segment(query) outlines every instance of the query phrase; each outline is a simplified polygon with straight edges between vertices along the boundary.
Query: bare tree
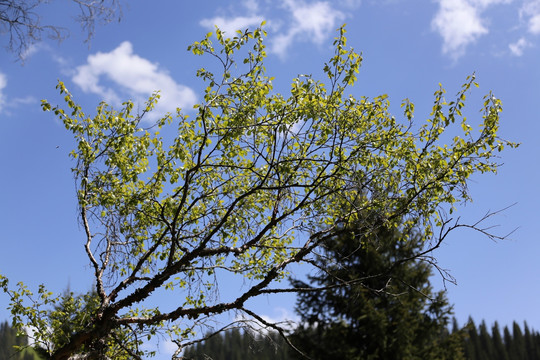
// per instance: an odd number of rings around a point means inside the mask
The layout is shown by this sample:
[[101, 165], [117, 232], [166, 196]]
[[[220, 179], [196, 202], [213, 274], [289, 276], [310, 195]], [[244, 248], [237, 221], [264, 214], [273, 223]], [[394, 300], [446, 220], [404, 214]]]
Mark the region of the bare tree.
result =
[[[14, 53], [22, 60], [29, 46], [37, 42], [41, 41], [44, 36], [59, 41], [65, 38], [69, 35], [69, 30], [64, 27], [51, 24], [43, 24], [39, 11], [50, 2], [46, 0], [0, 0], [0, 31], [9, 38], [7, 48], [9, 51]], [[122, 13], [121, 0], [69, 0], [73, 3], [77, 5], [79, 9], [79, 13], [76, 18], [82, 28], [87, 34], [87, 42], [93, 37], [95, 29], [96, 23], [108, 23], [116, 19], [120, 20]]]

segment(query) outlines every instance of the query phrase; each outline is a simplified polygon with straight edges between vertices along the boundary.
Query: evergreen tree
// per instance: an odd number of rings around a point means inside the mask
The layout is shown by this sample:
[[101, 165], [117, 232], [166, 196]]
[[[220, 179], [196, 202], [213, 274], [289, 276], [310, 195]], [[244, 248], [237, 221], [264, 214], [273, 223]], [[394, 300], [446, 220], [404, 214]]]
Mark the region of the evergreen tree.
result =
[[14, 328], [10, 327], [7, 321], [0, 324], [0, 360], [36, 360], [31, 349], [24, 349], [20, 351], [15, 347], [23, 347], [28, 345], [28, 340], [26, 336], [17, 336], [17, 332]]
[[523, 334], [519, 325], [514, 321], [512, 325], [513, 333], [513, 342], [511, 347], [511, 351], [513, 359], [521, 359], [525, 360], [529, 357], [526, 356], [526, 349], [525, 340]]
[[189, 360], [289, 360], [288, 347], [279, 333], [273, 332], [263, 334], [259, 334], [252, 331], [245, 331], [243, 332], [238, 329], [234, 329], [212, 336], [208, 338], [203, 342], [187, 348], [184, 353], [183, 358]]
[[[540, 360], [540, 333], [529, 328], [525, 321], [523, 331], [515, 321], [512, 325], [513, 334], [505, 325], [502, 335], [498, 322], [493, 323], [490, 333], [484, 320], [477, 327], [471, 317], [464, 328], [460, 328], [454, 317], [451, 332], [446, 327], [442, 329], [437, 337], [433, 337], [434, 346], [430, 347], [428, 351], [420, 351], [416, 354], [406, 353], [389, 353], [380, 352], [363, 357], [351, 351], [347, 353], [343, 352], [338, 359], [412, 359], [462, 359], [473, 360], [478, 359], [501, 360]], [[235, 360], [239, 359], [254, 360], [291, 360], [298, 357], [285, 342], [279, 334], [272, 332], [263, 335], [248, 331], [244, 332], [237, 329], [227, 331], [220, 335], [212, 336], [205, 341], [187, 348], [183, 358], [187, 360]], [[344, 344], [337, 337], [346, 333], [335, 334], [328, 332], [323, 334], [321, 346], [329, 345], [333, 341], [338, 341], [340, 345]], [[312, 359], [335, 359], [334, 355], [308, 353]], [[311, 329], [313, 335], [318, 336], [315, 329]], [[526, 344], [520, 348], [517, 343]], [[299, 340], [297, 335], [293, 339]], [[320, 352], [320, 347], [315, 350]]]
[[536, 359], [540, 359], [540, 332], [539, 334], [538, 332], [533, 335], [534, 353], [533, 352], [535, 360]]
[[508, 328], [508, 326], [505, 326], [503, 332], [504, 342], [506, 350], [509, 355], [510, 359], [514, 358], [510, 355], [512, 354], [513, 340], [512, 336]]
[[464, 346], [465, 358], [470, 360], [474, 360], [478, 359], [476, 352], [479, 344], [478, 335], [476, 332], [476, 326], [473, 319], [469, 317], [467, 324], [465, 328], [467, 332], [467, 339]]
[[534, 345], [530, 330], [529, 330], [526, 320], [524, 323], [524, 329], [523, 333], [525, 344], [525, 350], [528, 359], [535, 359], [533, 355], [534, 351]]
[[524, 323], [524, 331], [522, 331], [519, 325], [514, 321], [512, 325], [512, 334], [506, 325], [504, 328], [502, 337], [499, 328], [499, 324], [495, 321], [490, 336], [487, 330], [484, 320], [477, 329], [473, 321], [470, 317], [467, 327], [468, 337], [464, 342], [465, 358], [469, 360], [483, 359], [496, 360], [536, 360], [540, 359], [540, 334], [528, 328], [527, 323]]
[[489, 360], [494, 359], [496, 355], [495, 352], [492, 338], [490, 334], [487, 329], [487, 327], [483, 319], [479, 326], [479, 341], [482, 351], [479, 355], [479, 359], [484, 360]]
[[509, 360], [509, 357], [505, 347], [504, 344], [499, 328], [498, 322], [496, 320], [492, 328], [492, 330], [493, 348], [499, 359], [505, 360]]
[[[292, 281], [295, 287], [307, 290], [299, 293], [296, 309], [304, 325], [298, 328], [292, 340], [301, 350], [314, 359], [460, 359], [462, 353], [461, 342], [442, 341], [448, 334], [447, 326], [451, 309], [443, 292], [434, 292], [429, 282], [431, 265], [416, 257], [422, 250], [423, 242], [413, 234], [407, 236], [396, 228], [388, 228], [375, 218], [370, 220], [362, 219], [362, 224], [372, 224], [371, 228], [361, 227], [353, 228], [341, 236], [326, 241], [324, 251], [314, 262], [326, 271], [309, 277], [310, 284], [297, 280]], [[327, 288], [318, 292], [315, 288]], [[445, 349], [442, 345], [453, 347]]]

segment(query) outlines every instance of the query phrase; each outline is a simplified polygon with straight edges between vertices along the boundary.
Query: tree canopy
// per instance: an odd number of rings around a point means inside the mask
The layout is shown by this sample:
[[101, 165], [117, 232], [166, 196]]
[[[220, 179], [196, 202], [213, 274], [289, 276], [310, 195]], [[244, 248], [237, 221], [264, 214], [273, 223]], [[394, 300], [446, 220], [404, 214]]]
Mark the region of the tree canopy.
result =
[[[190, 117], [181, 109], [150, 124], [144, 120], [160, 97], [156, 92], [139, 114], [129, 100], [119, 111], [102, 102], [93, 115], [86, 114], [62, 82], [57, 85], [67, 108], [42, 101], [42, 108], [57, 115], [77, 142], [73, 155], [81, 226], [85, 234], [84, 247], [93, 271], [97, 295], [85, 297], [72, 310], [85, 313], [72, 318], [85, 319], [84, 328], [76, 328], [66, 341], [55, 343], [55, 305], [65, 300], [62, 295], [56, 297], [41, 286], [36, 296], [21, 283], [14, 290], [3, 276], [0, 285], [11, 298], [11, 310], [17, 326], [34, 326], [34, 342], [47, 350], [51, 359], [64, 359], [90, 350], [116, 359], [139, 358], [149, 352], [141, 345], [144, 340], [167, 335], [178, 345], [177, 359], [183, 347], [197, 337], [195, 330], [218, 315], [232, 310], [279, 331], [279, 327], [269, 323], [245, 305], [249, 299], [262, 295], [298, 291], [292, 287], [279, 285], [291, 264], [313, 264], [313, 251], [357, 221], [367, 209], [378, 216], [386, 228], [420, 229], [419, 238], [438, 245], [451, 230], [461, 226], [478, 227], [457, 223], [448, 217], [458, 204], [469, 199], [467, 185], [471, 174], [497, 171], [495, 155], [510, 143], [497, 137], [501, 102], [490, 93], [484, 98], [479, 131], [473, 129], [462, 114], [467, 92], [476, 84], [470, 76], [453, 101], [446, 102], [442, 86], [435, 93], [433, 109], [426, 123], [413, 124], [414, 104], [406, 99], [402, 105], [405, 114], [399, 120], [390, 113], [388, 96], [356, 98], [346, 90], [355, 82], [362, 56], [347, 47], [344, 27], [333, 42], [335, 53], [323, 67], [326, 83], [305, 75], [293, 79], [289, 95], [273, 92], [272, 78], [266, 74], [264, 65], [265, 51], [263, 29], [240, 32], [233, 38], [224, 37], [219, 28], [188, 48], [192, 53], [216, 58], [219, 70], [201, 69], [196, 73], [207, 85], [202, 99]], [[220, 280], [235, 278], [243, 284], [229, 299], [219, 293]], [[159, 304], [159, 292], [168, 292], [175, 305]]]
[[431, 258], [422, 255], [427, 245], [416, 233], [404, 234], [395, 228], [389, 229], [377, 223], [379, 219], [368, 214], [351, 227], [349, 231], [325, 242], [315, 263], [320, 270], [308, 277], [309, 283], [293, 279], [293, 286], [303, 290], [298, 296], [296, 309], [301, 325], [295, 330], [292, 340], [305, 353], [313, 359], [463, 359], [461, 339], [452, 339], [448, 327], [452, 311], [444, 291], [434, 292], [430, 283], [433, 267]]

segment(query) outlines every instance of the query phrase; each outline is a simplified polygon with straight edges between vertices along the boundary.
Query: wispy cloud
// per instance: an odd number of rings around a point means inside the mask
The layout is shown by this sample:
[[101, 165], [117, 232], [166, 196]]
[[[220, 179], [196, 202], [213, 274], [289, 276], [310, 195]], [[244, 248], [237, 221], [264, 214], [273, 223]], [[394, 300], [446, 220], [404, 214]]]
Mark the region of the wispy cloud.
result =
[[243, 3], [244, 7], [251, 13], [257, 13], [259, 10], [259, 5], [257, 0], [244, 0]]
[[159, 337], [155, 337], [149, 341], [145, 341], [140, 347], [145, 351], [153, 351], [157, 352], [159, 358], [172, 358], [172, 355], [177, 351], [178, 347], [171, 339], [165, 337], [163, 338]]
[[38, 103], [36, 99], [31, 96], [27, 96], [23, 98], [11, 97], [8, 98], [7, 94], [5, 92], [8, 82], [7, 77], [4, 73], [0, 72], [0, 112], [7, 115], [11, 115], [10, 109], [14, 109], [21, 105], [31, 104], [35, 104], [38, 109]]
[[540, 34], [540, 14], [536, 14], [529, 19], [529, 31], [534, 34]]
[[288, 0], [283, 1], [284, 6], [289, 12], [291, 19], [288, 29], [284, 32], [275, 36], [271, 49], [271, 51], [282, 57], [285, 57], [287, 51], [294, 41], [307, 39], [316, 44], [320, 44], [330, 36], [337, 27], [339, 22], [345, 19], [345, 14], [331, 5], [331, 3], [323, 1], [308, 3], [302, 1]]
[[509, 44], [509, 48], [512, 54], [516, 56], [522, 56], [525, 48], [530, 47], [531, 43], [524, 38], [522, 36], [517, 42]]
[[262, 315], [261, 317], [266, 321], [270, 323], [276, 324], [280, 324], [281, 327], [286, 328], [292, 329], [299, 321], [299, 316], [282, 307], [277, 307], [273, 309], [274, 315]]
[[488, 31], [479, 15], [479, 9], [467, 0], [439, 0], [439, 9], [432, 22], [432, 28], [442, 36], [443, 40], [442, 52], [449, 55], [454, 59], [457, 59], [463, 55], [467, 46], [471, 43], [475, 42], [479, 37], [488, 33]]
[[[264, 314], [258, 314], [264, 321], [268, 323], [277, 325], [284, 329], [292, 330], [298, 323], [300, 319], [297, 314], [291, 313], [288, 309], [281, 307], [274, 307], [272, 315]], [[244, 314], [239, 314], [235, 319], [235, 321], [243, 322], [253, 330], [260, 332], [265, 332], [265, 326], [257, 320], [248, 315]], [[266, 330], [270, 330], [267, 327]]]
[[[292, 44], [297, 41], [311, 42], [318, 45], [324, 42], [335, 30], [346, 17], [345, 13], [341, 9], [352, 9], [360, 6], [360, 0], [341, 0], [332, 2], [324, 1], [283, 0], [271, 3], [252, 0], [247, 0], [242, 3], [244, 12], [243, 14], [232, 16], [217, 16], [201, 20], [200, 25], [212, 31], [216, 25], [229, 36], [234, 35], [236, 30], [242, 30], [258, 26], [265, 19], [268, 23], [266, 29], [273, 33], [269, 51], [281, 57], [285, 57]], [[277, 10], [280, 15], [275, 15]], [[270, 18], [268, 14], [273, 14]]]
[[174, 354], [177, 351], [178, 347], [172, 340], [168, 339], [167, 339], [160, 343], [160, 352], [165, 355], [170, 356]]
[[213, 30], [216, 25], [219, 29], [225, 33], [225, 36], [232, 37], [234, 36], [237, 30], [244, 30], [248, 28], [259, 26], [264, 20], [264, 17], [253, 15], [255, 16], [241, 16], [228, 18], [220, 16], [208, 19], [204, 19], [200, 21], [200, 25], [206, 28]]
[[508, 4], [514, 1], [515, 0], [470, 0], [471, 3], [480, 8], [487, 8], [490, 6], [498, 4]]
[[[134, 53], [132, 43], [125, 41], [112, 51], [107, 53], [99, 52], [88, 57], [87, 63], [76, 68], [75, 74], [72, 78], [73, 82], [79, 86], [85, 92], [97, 94], [105, 100], [117, 105], [127, 96], [135, 102], [140, 104], [144, 103], [153, 92], [159, 90], [161, 98], [154, 112], [150, 114], [149, 119], [151, 120], [167, 112], [174, 112], [177, 107], [185, 108], [190, 107], [196, 102], [196, 95], [189, 87], [179, 84], [170, 76], [166, 70], [162, 69], [156, 64]], [[111, 83], [115, 86], [106, 85]]]
[[519, 17], [521, 22], [520, 26], [515, 28], [521, 29], [525, 28], [526, 32], [522, 34], [518, 41], [510, 44], [508, 46], [512, 55], [518, 56], [522, 56], [527, 48], [534, 47], [534, 40], [532, 37], [540, 34], [540, 0], [521, 0], [521, 5], [519, 9]]
[[440, 34], [443, 39], [442, 52], [450, 56], [455, 60], [464, 55], [466, 50], [467, 46], [475, 42], [481, 37], [489, 33], [488, 25], [488, 21], [482, 17], [483, 13], [492, 6], [502, 4], [510, 4], [515, 0], [436, 0], [439, 4], [439, 8], [431, 23], [432, 29]]
[[21, 55], [21, 60], [22, 58], [23, 63], [27, 61], [31, 57], [45, 48], [49, 47], [40, 42], [36, 43], [34, 43], [29, 45], [24, 51]]
[[540, 0], [528, 0], [524, 2], [524, 3], [519, 12], [521, 18], [526, 20], [527, 28], [530, 33], [535, 35], [540, 34]]
[[214, 30], [215, 26], [219, 27], [225, 34], [225, 36], [232, 37], [234, 36], [237, 30], [242, 30], [259, 26], [265, 19], [260, 13], [259, 4], [256, 0], [244, 0], [242, 4], [246, 12], [246, 14], [239, 16], [232, 16], [228, 17], [224, 16], [217, 16], [210, 18], [205, 18], [199, 22], [200, 25], [210, 30]]

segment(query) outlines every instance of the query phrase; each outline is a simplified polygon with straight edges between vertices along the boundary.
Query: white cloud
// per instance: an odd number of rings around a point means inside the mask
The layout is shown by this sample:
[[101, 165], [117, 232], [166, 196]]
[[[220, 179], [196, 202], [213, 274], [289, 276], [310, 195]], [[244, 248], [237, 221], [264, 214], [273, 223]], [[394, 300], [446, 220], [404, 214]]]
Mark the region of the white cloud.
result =
[[[125, 41], [112, 51], [107, 53], [99, 52], [88, 57], [87, 63], [76, 68], [75, 74], [72, 79], [83, 91], [99, 95], [106, 101], [118, 105], [126, 95], [135, 102], [142, 105], [153, 92], [159, 90], [161, 97], [154, 111], [148, 115], [150, 120], [157, 118], [167, 112], [174, 112], [177, 107], [185, 108], [190, 107], [196, 102], [196, 95], [189, 87], [179, 84], [164, 70], [159, 68], [158, 64], [152, 62], [133, 53], [133, 48], [131, 42]], [[103, 79], [108, 83], [113, 82], [114, 87], [105, 85]]]
[[235, 36], [237, 30], [243, 31], [248, 28], [258, 27], [265, 20], [264, 17], [259, 14], [259, 3], [255, 0], [247, 0], [243, 1], [243, 7], [247, 10], [247, 14], [243, 16], [238, 16], [228, 17], [218, 16], [211, 18], [204, 19], [199, 22], [200, 25], [210, 30], [214, 30], [216, 25], [220, 30], [224, 32], [226, 37], [231, 37]]
[[262, 318], [269, 323], [275, 324], [279, 324], [282, 328], [289, 329], [293, 329], [299, 321], [299, 317], [295, 314], [284, 308], [280, 307], [273, 308], [274, 316], [265, 315], [261, 315]]
[[501, 4], [508, 4], [512, 2], [514, 0], [470, 0], [471, 3], [482, 8], [486, 8], [492, 5]]
[[170, 356], [174, 354], [177, 351], [178, 347], [171, 339], [167, 339], [160, 343], [160, 352], [166, 355]]
[[518, 41], [509, 45], [509, 48], [513, 55], [518, 56], [522, 56], [523, 54], [524, 49], [531, 46], [531, 44], [524, 38], [520, 38]]
[[21, 55], [21, 58], [23, 62], [27, 61], [30, 57], [34, 55], [47, 46], [45, 44], [44, 46], [42, 42], [38, 43], [30, 44], [24, 51]]
[[519, 11], [520, 16], [523, 17], [533, 17], [536, 15], [540, 14], [540, 0], [524, 0], [522, 5]]
[[[254, 0], [244, 0], [242, 3], [245, 10], [245, 14], [227, 17], [222, 15], [204, 19], [200, 21], [200, 25], [212, 31], [216, 25], [230, 37], [234, 35], [236, 31], [252, 27], [259, 26], [262, 21], [267, 20], [266, 30], [272, 32], [270, 52], [284, 57], [289, 49], [295, 41], [304, 41], [319, 44], [323, 43], [331, 33], [335, 31], [341, 21], [346, 17], [344, 13], [336, 8], [354, 9], [360, 5], [361, 0], [318, 1], [310, 2], [302, 0], [282, 0], [271, 3]], [[276, 4], [280, 4], [285, 13], [281, 16], [266, 17], [265, 11]]]
[[530, 0], [526, 1], [520, 10], [520, 17], [524, 18], [528, 18], [527, 25], [529, 32], [536, 35], [540, 33], [540, 0]]
[[[264, 321], [270, 324], [278, 325], [282, 328], [291, 330], [295, 328], [299, 321], [299, 317], [285, 308], [281, 307], [274, 307], [273, 310], [273, 315], [263, 314], [258, 314]], [[268, 329], [261, 323], [257, 320], [248, 315], [242, 313], [238, 315], [235, 319], [235, 321], [244, 322], [244, 324], [253, 330], [260, 332], [263, 332]]]
[[488, 33], [488, 31], [479, 15], [479, 11], [478, 6], [485, 6], [499, 1], [480, 0], [476, 0], [476, 7], [470, 1], [464, 0], [439, 0], [439, 9], [432, 22], [432, 28], [442, 36], [443, 40], [443, 53], [448, 54], [453, 58], [456, 59], [463, 55], [467, 46], [471, 43], [475, 42], [479, 37]]
[[297, 39], [310, 41], [316, 44], [320, 44], [338, 27], [338, 22], [346, 18], [344, 13], [336, 9], [328, 2], [320, 1], [308, 4], [302, 1], [290, 0], [283, 0], [285, 8], [292, 14], [292, 22], [286, 33], [275, 36], [271, 50], [281, 56], [285, 56], [287, 50], [291, 45], [293, 41]]
[[211, 30], [214, 30], [215, 26], [219, 27], [221, 31], [225, 32], [225, 36], [231, 37], [235, 36], [237, 30], [245, 30], [246, 28], [257, 27], [262, 23], [264, 19], [263, 17], [254, 15], [255, 16], [241, 16], [229, 18], [222, 17], [218, 16], [213, 18], [208, 19], [204, 19], [200, 21], [200, 25]]
[[535, 35], [540, 34], [540, 14], [537, 14], [529, 19], [529, 31]]
[[5, 96], [3, 92], [3, 90], [7, 85], [7, 80], [6, 76], [2, 73], [0, 71], [0, 112], [2, 112], [5, 102]]
[[[519, 16], [522, 23], [527, 29], [530, 34], [536, 35], [540, 34], [540, 0], [524, 0], [522, 5], [519, 11]], [[524, 52], [525, 48], [533, 46], [532, 45], [531, 41], [526, 39], [523, 35], [518, 41], [509, 45], [509, 48], [512, 54], [516, 56], [522, 56]]]
[[157, 353], [157, 358], [166, 358], [171, 359], [173, 354], [178, 350], [178, 346], [173, 342], [171, 338], [168, 338], [164, 336], [156, 336], [149, 340], [143, 342], [141, 348], [145, 351], [153, 351]]
[[37, 109], [38, 103], [35, 98], [29, 96], [22, 98], [14, 98], [10, 97], [8, 102], [8, 97], [3, 90], [7, 87], [8, 82], [7, 77], [4, 73], [0, 72], [0, 113], [3, 113], [7, 115], [11, 115], [10, 109], [16, 108], [21, 105], [31, 104], [35, 104]]

